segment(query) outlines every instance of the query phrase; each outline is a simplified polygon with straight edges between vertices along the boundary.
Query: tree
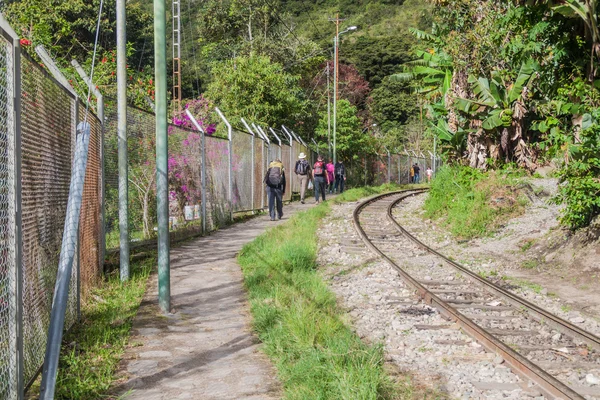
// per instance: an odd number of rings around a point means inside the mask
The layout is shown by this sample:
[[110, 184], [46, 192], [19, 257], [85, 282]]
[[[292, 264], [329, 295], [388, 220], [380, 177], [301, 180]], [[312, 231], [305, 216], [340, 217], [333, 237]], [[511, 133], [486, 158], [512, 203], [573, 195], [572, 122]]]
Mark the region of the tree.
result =
[[372, 118], [377, 122], [381, 129], [386, 131], [390, 129], [397, 128], [406, 123], [408, 119], [418, 111], [418, 106], [416, 100], [416, 96], [411, 92], [411, 88], [405, 83], [393, 80], [386, 76], [378, 87], [371, 92], [372, 103], [370, 101], [370, 109]]
[[216, 65], [213, 69], [214, 81], [209, 85], [206, 95], [225, 112], [232, 117], [243, 117], [249, 120], [272, 126], [286, 125], [295, 126], [307, 116], [303, 90], [299, 87], [299, 78], [285, 72], [280, 64], [273, 62], [270, 58], [253, 54], [248, 57], [237, 57], [233, 59]]
[[[364, 154], [368, 154], [371, 150], [373, 145], [372, 138], [369, 134], [365, 134], [360, 125], [360, 121], [357, 115], [357, 109], [346, 100], [338, 100], [337, 105], [336, 147], [337, 158], [347, 161], [361, 159]], [[326, 142], [328, 133], [328, 121], [326, 112], [322, 112], [316, 132], [319, 137], [323, 139], [322, 141]]]

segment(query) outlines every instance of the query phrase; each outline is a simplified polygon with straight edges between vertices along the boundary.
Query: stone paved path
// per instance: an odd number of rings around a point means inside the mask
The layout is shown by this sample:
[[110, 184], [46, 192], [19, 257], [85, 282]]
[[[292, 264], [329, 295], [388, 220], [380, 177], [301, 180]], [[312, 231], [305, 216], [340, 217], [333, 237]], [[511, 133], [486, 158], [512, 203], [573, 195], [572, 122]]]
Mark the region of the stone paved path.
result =
[[149, 280], [147, 292], [134, 322], [130, 344], [122, 363], [123, 382], [116, 391], [122, 398], [130, 400], [187, 399], [279, 399], [281, 393], [275, 370], [264, 354], [260, 352], [258, 339], [251, 333], [249, 309], [241, 271], [235, 257], [244, 244], [248, 243], [267, 229], [287, 220], [294, 212], [312, 207], [314, 202], [313, 198], [309, 204], [284, 206], [284, 219], [273, 223], [268, 216], [262, 216], [218, 231], [210, 236], [191, 241], [171, 250], [171, 279], [172, 315], [162, 316], [157, 303], [157, 280], [155, 275]]

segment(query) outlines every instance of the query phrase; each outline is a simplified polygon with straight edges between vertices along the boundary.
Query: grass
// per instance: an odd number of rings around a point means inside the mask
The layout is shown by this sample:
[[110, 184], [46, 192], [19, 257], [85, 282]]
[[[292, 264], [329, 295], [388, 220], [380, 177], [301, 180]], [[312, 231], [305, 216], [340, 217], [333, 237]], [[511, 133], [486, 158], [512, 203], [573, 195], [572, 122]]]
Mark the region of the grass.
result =
[[520, 192], [519, 186], [524, 180], [522, 173], [512, 170], [483, 172], [475, 169], [459, 166], [444, 166], [438, 173], [432, 184], [430, 192], [425, 203], [426, 216], [433, 219], [440, 219], [446, 224], [453, 235], [460, 239], [470, 239], [474, 237], [489, 236], [496, 232], [507, 220], [521, 214], [528, 203], [527, 197]]
[[531, 248], [535, 242], [535, 239], [526, 239], [524, 243], [520, 248], [521, 252], [525, 252]]
[[538, 268], [539, 264], [540, 264], [538, 260], [534, 259], [529, 259], [531, 260], [526, 260], [522, 263], [522, 267], [526, 269], [534, 269]]
[[[129, 338], [132, 323], [144, 294], [148, 277], [156, 262], [156, 257], [151, 257], [131, 264], [131, 276], [129, 281], [121, 284], [118, 273], [109, 275], [98, 288], [91, 289], [86, 302], [82, 306], [82, 318], [64, 338], [59, 365], [55, 399], [93, 399], [110, 398], [107, 393], [111, 385], [116, 380], [115, 374]], [[39, 395], [39, 379], [28, 392], [28, 397]]]
[[[248, 290], [253, 318], [253, 327], [264, 345], [264, 349], [275, 365], [287, 399], [381, 399], [410, 398], [413, 389], [408, 385], [403, 388], [396, 387], [384, 370], [384, 359], [382, 347], [364, 344], [360, 339], [344, 322], [344, 316], [337, 306], [335, 295], [330, 291], [316, 270], [317, 239], [315, 235], [319, 222], [328, 212], [330, 206], [326, 203], [296, 215], [287, 223], [270, 230], [243, 248], [239, 256], [239, 262], [243, 268], [245, 285]], [[354, 194], [350, 189], [346, 198], [353, 198]]]

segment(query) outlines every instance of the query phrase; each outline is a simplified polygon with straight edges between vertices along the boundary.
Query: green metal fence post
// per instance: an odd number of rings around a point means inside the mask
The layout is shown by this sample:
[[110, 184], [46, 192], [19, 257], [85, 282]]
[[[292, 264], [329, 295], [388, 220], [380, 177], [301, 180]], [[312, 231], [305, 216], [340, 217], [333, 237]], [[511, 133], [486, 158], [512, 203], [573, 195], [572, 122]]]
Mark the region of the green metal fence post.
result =
[[170, 258], [168, 180], [168, 147], [167, 124], [167, 77], [166, 54], [166, 23], [165, 0], [154, 0], [154, 31], [155, 53], [156, 135], [156, 170], [158, 233], [158, 284], [159, 306], [164, 313], [170, 313]]

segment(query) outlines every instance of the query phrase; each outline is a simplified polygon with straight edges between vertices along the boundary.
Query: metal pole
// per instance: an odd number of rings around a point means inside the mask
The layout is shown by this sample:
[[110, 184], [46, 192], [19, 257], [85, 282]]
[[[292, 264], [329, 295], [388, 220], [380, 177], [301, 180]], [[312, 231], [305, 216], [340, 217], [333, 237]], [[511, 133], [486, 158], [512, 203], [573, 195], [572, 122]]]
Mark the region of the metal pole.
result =
[[277, 140], [279, 144], [279, 148], [278, 155], [279, 159], [281, 159], [282, 143], [279, 137], [272, 128], [269, 127], [270, 130], [274, 136]]
[[226, 125], [228, 129], [228, 151], [229, 155], [228, 159], [229, 163], [228, 174], [228, 200], [230, 212], [230, 221], [233, 221], [233, 180], [232, 171], [233, 157], [232, 150], [233, 152], [232, 143], [232, 126], [226, 118], [218, 107], [215, 107], [215, 110]]
[[154, 32], [155, 54], [156, 140], [156, 177], [157, 199], [158, 241], [158, 287], [159, 305], [163, 313], [170, 313], [170, 257], [168, 179], [168, 152], [167, 113], [168, 97], [167, 88], [166, 26], [165, 0], [154, 0]]
[[387, 151], [388, 160], [387, 175], [387, 183], [389, 184], [391, 181], [391, 156], [390, 151], [386, 149]]
[[205, 150], [205, 133], [203, 129], [189, 110], [189, 109], [184, 110], [188, 116], [193, 124], [201, 134], [201, 204], [202, 231], [204, 235], [206, 232], [206, 170], [205, 163], [206, 165]]
[[292, 170], [293, 166], [293, 160], [294, 156], [293, 151], [293, 138], [292, 136], [285, 127], [283, 124], [282, 127], [284, 132], [288, 137], [288, 138], [290, 145], [290, 164], [289, 179], [290, 201], [292, 200], [291, 198], [293, 194], [293, 179], [295, 174], [294, 174]]
[[62, 73], [59, 68], [56, 64], [53, 59], [42, 45], [39, 45], [34, 48], [36, 52], [42, 60], [54, 78], [70, 92], [75, 97], [76, 93], [72, 86], [68, 81], [68, 80]]
[[336, 142], [337, 120], [337, 98], [338, 76], [338, 59], [337, 61], [338, 53], [338, 38], [337, 25], [336, 28], [336, 35], [334, 39], [334, 85], [333, 108], [333, 163], [336, 164], [337, 160]]
[[242, 122], [248, 131], [252, 135], [251, 142], [251, 158], [252, 162], [251, 171], [251, 196], [252, 206], [251, 206], [253, 213], [255, 209], [254, 201], [255, 185], [255, 151], [254, 147], [255, 143], [255, 134], [244, 119], [245, 118], [241, 118]]
[[330, 65], [328, 61], [327, 64], [327, 104], [328, 126], [328, 157], [330, 158], [332, 157], [331, 134], [331, 104], [330, 81]]
[[77, 128], [78, 133], [76, 137], [75, 152], [65, 221], [58, 269], [47, 340], [40, 393], [40, 400], [50, 400], [54, 398], [58, 365], [66, 312], [70, 282], [77, 243], [77, 236], [80, 220], [80, 214], [87, 161], [90, 132], [90, 125], [86, 123], [80, 123]]
[[[256, 124], [252, 123], [252, 125], [256, 131], [262, 139], [264, 141], [261, 147], [262, 162], [261, 165], [262, 169], [261, 170], [261, 180], [265, 176], [267, 168], [267, 161], [265, 155], [265, 143], [268, 147], [270, 143], [268, 137], [266, 137], [262, 131]], [[261, 197], [261, 210], [265, 208], [265, 198], [266, 194], [263, 189]]]
[[14, 276], [15, 282], [12, 300], [15, 304], [13, 317], [14, 327], [11, 345], [15, 359], [14, 376], [12, 380], [15, 384], [17, 399], [24, 399], [24, 363], [23, 340], [23, 280], [22, 257], [23, 252], [22, 233], [22, 178], [21, 174], [22, 168], [21, 121], [21, 49], [18, 35], [12, 29], [0, 13], [0, 27], [13, 38], [13, 60], [12, 71], [9, 66], [8, 72], [12, 74], [13, 91], [12, 96], [8, 96], [8, 102], [12, 101], [13, 121], [13, 144], [14, 155], [13, 159], [14, 165], [13, 175], [14, 205], [14, 236], [15, 240], [14, 249]]
[[117, 74], [118, 132], [118, 166], [119, 174], [118, 178], [119, 184], [119, 219], [120, 241], [120, 275], [121, 281], [125, 281], [129, 279], [129, 247], [128, 216], [128, 165], [127, 142], [127, 97], [126, 44], [126, 0], [117, 0]]
[[433, 156], [433, 167], [432, 169], [435, 176], [436, 173], [437, 162], [436, 155], [436, 137], [434, 134], [434, 139]]

